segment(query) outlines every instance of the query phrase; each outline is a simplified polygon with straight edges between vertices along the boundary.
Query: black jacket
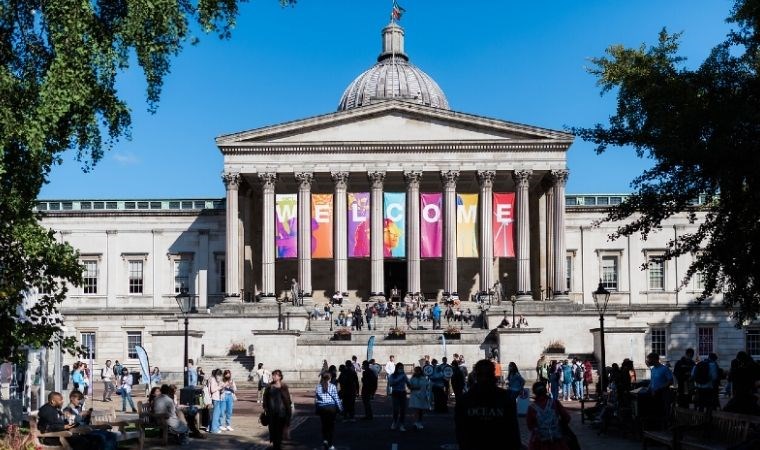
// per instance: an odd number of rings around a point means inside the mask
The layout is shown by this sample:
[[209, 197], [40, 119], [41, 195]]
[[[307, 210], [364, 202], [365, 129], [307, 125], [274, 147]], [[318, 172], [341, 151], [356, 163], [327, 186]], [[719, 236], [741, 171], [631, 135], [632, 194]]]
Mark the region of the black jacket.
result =
[[378, 377], [372, 369], [362, 370], [362, 380], [361, 395], [374, 395], [377, 389], [378, 383]]
[[515, 401], [510, 398], [507, 391], [494, 385], [481, 385], [475, 384], [469, 391], [461, 395], [455, 407], [455, 423], [457, 440], [461, 450], [465, 450], [490, 448], [496, 443], [498, 448], [508, 450], [521, 450], [521, 442]]
[[47, 403], [41, 407], [38, 412], [38, 428], [41, 433], [64, 431], [67, 423], [64, 418], [63, 413], [48, 403]]

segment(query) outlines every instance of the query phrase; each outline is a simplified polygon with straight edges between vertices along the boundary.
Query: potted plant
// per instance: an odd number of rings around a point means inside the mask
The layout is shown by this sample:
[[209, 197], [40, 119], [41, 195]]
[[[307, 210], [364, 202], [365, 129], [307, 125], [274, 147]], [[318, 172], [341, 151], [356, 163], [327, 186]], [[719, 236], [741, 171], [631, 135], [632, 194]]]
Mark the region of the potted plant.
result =
[[461, 337], [461, 330], [458, 328], [454, 326], [450, 326], [445, 330], [443, 331], [443, 335], [448, 339], [460, 339]]
[[565, 352], [565, 346], [563, 342], [559, 340], [556, 340], [551, 342], [547, 345], [545, 349], [545, 353], [558, 354], [564, 354]]
[[404, 340], [406, 336], [406, 334], [404, 330], [398, 327], [394, 327], [389, 329], [388, 334], [385, 339], [392, 340]]
[[228, 353], [230, 355], [245, 355], [246, 353], [246, 348], [244, 344], [240, 343], [233, 343], [230, 347]]
[[333, 339], [331, 339], [337, 341], [340, 340], [351, 340], [351, 338], [352, 334], [350, 329], [345, 327], [341, 328], [340, 328], [334, 332]]

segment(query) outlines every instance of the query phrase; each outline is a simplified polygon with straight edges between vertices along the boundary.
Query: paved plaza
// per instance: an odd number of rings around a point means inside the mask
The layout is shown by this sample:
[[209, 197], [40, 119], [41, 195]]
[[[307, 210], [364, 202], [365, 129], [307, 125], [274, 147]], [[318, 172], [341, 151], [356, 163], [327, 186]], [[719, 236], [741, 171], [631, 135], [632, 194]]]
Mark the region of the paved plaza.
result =
[[[425, 428], [421, 431], [412, 430], [409, 426], [406, 432], [391, 431], [391, 402], [384, 394], [384, 386], [382, 382], [373, 404], [375, 419], [370, 421], [360, 420], [363, 413], [361, 402], [357, 402], [357, 422], [339, 422], [336, 426], [335, 442], [337, 450], [362, 449], [392, 450], [417, 449], [456, 449], [453, 415], [454, 401], [450, 401], [448, 414], [427, 414], [424, 419]], [[234, 408], [233, 431], [206, 435], [206, 439], [192, 439], [189, 448], [205, 450], [228, 449], [264, 450], [270, 447], [266, 428], [257, 423], [262, 407], [256, 403], [256, 390], [241, 390]], [[290, 439], [286, 440], [284, 448], [288, 450], [321, 450], [320, 422], [314, 411], [312, 390], [294, 388], [291, 393], [296, 404], [296, 412], [290, 432]], [[631, 450], [640, 448], [641, 442], [618, 436], [614, 431], [607, 435], [598, 436], [596, 430], [580, 423], [580, 404], [576, 402], [565, 403], [572, 416], [571, 426], [578, 436], [582, 450], [602, 449]], [[91, 406], [96, 409], [117, 407], [120, 411], [120, 398], [114, 396], [112, 403], [103, 403], [97, 400]], [[145, 448], [149, 450], [166, 448], [155, 438], [148, 438]], [[527, 443], [529, 434], [523, 417], [519, 419], [523, 443]], [[498, 429], [494, 434], [494, 448], [498, 447]], [[407, 426], [412, 424], [411, 416], [407, 414]], [[136, 417], [129, 413], [124, 417]], [[135, 401], [144, 399], [136, 396]], [[169, 445], [175, 448], [181, 448], [176, 445]]]

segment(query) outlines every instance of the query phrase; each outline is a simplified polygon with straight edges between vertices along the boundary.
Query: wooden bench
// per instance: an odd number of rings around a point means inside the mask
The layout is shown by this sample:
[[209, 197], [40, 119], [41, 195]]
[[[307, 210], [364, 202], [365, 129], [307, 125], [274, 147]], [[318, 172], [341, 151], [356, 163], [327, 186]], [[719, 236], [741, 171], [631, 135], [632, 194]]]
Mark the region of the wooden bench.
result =
[[144, 440], [146, 429], [157, 429], [159, 430], [161, 442], [163, 446], [168, 446], [169, 437], [168, 414], [157, 414], [152, 412], [150, 408], [150, 404], [146, 402], [138, 401], [137, 407], [139, 415], [138, 418], [138, 425], [141, 431]]
[[750, 439], [750, 432], [760, 430], [760, 417], [717, 411], [710, 413], [676, 407], [674, 411], [674, 426], [665, 431], [644, 431], [643, 436], [643, 448], [647, 448], [648, 442], [656, 442], [667, 446], [673, 449], [684, 449], [705, 450], [728, 449], [740, 444], [745, 443]]
[[[115, 434], [118, 442], [126, 441], [138, 439], [138, 450], [143, 450], [144, 446], [144, 431], [140, 424], [140, 420], [138, 419], [119, 421], [116, 420], [116, 415], [114, 410], [108, 410], [106, 411], [92, 411], [91, 421], [94, 426], [107, 425], [111, 427], [111, 432]], [[134, 426], [134, 429], [128, 429], [130, 425]]]
[[[35, 448], [43, 450], [71, 450], [72, 448], [66, 439], [74, 435], [70, 431], [65, 431], [42, 433], [39, 431], [36, 410], [30, 414], [28, 418], [30, 426], [30, 433], [32, 437]], [[54, 438], [58, 440], [59, 444], [57, 445], [47, 444], [43, 444], [42, 440], [46, 438]]]

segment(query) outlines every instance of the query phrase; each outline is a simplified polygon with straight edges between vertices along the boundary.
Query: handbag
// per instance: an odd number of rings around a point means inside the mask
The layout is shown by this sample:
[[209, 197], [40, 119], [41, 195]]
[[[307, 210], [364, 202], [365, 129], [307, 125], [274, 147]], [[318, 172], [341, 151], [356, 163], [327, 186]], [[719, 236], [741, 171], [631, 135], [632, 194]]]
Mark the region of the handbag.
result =
[[266, 412], [265, 411], [261, 413], [259, 417], [259, 423], [263, 426], [268, 426], [270, 421], [269, 422], [269, 418]]

